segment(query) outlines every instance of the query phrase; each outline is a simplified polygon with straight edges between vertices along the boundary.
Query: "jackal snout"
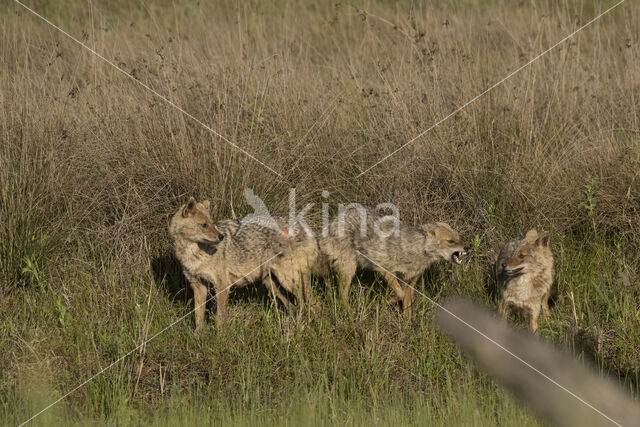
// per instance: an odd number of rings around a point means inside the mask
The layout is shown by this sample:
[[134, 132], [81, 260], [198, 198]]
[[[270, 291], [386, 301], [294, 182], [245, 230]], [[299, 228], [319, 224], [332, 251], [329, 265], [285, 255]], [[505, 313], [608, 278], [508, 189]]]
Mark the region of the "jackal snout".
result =
[[515, 277], [526, 274], [535, 273], [540, 272], [548, 262], [548, 250], [549, 234], [539, 236], [536, 230], [532, 229], [526, 235], [511, 257], [502, 263], [502, 267], [504, 274], [508, 277]]
[[464, 244], [459, 234], [446, 223], [438, 222], [424, 225], [423, 227], [430, 237], [431, 237], [437, 241], [435, 248], [431, 246], [433, 242], [427, 241], [427, 251], [431, 251], [435, 250], [439, 256], [450, 261], [454, 264], [458, 265], [462, 264], [462, 259], [468, 252], [470, 248]]

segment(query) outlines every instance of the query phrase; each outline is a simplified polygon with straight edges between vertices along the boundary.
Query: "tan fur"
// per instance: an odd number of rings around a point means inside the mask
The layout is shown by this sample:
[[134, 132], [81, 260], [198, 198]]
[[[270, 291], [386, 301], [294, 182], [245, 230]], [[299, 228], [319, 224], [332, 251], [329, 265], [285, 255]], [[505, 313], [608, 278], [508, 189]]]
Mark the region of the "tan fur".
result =
[[500, 306], [500, 312], [506, 319], [514, 308], [523, 311], [528, 321], [530, 330], [534, 333], [538, 328], [538, 319], [541, 309], [546, 316], [549, 312], [548, 303], [552, 290], [554, 271], [553, 258], [549, 245], [549, 235], [539, 236], [536, 230], [532, 228], [523, 239], [513, 239], [506, 243], [501, 250], [496, 265], [498, 280], [502, 290], [502, 300]]
[[[358, 267], [377, 271], [383, 276], [395, 294], [390, 300], [391, 303], [402, 302], [403, 311], [410, 317], [414, 290], [417, 281], [425, 269], [435, 262], [441, 259], [453, 260], [454, 253], [457, 260], [467, 252], [458, 233], [445, 223], [432, 223], [414, 227], [400, 223], [398, 233], [385, 237], [378, 235], [374, 230], [375, 221], [380, 217], [372, 208], [362, 210], [358, 209], [349, 209], [343, 215], [339, 215], [330, 222], [328, 235], [320, 240], [321, 252], [325, 260], [338, 275], [343, 303], [348, 304], [349, 287]], [[380, 228], [384, 231], [389, 231], [391, 226], [384, 223]], [[366, 222], [361, 222], [361, 212], [366, 213]]]
[[[213, 223], [210, 218], [208, 201], [198, 203], [192, 198], [188, 203], [180, 208], [172, 218], [169, 229], [174, 242], [175, 253], [183, 266], [183, 270], [194, 292], [195, 318], [197, 330], [203, 325], [208, 289], [205, 282], [211, 283], [214, 287], [217, 303], [217, 319], [221, 324], [226, 319], [228, 295], [231, 287], [243, 286], [261, 279], [273, 295], [289, 306], [289, 301], [280, 291], [273, 278], [275, 276], [281, 286], [296, 297], [300, 306], [306, 301], [316, 308], [310, 292], [308, 280], [309, 270], [315, 269], [319, 254], [317, 240], [295, 224], [293, 229], [284, 228], [280, 231], [256, 223], [244, 223], [234, 220], [224, 220]], [[278, 217], [276, 221], [284, 227], [287, 222], [283, 219]]]

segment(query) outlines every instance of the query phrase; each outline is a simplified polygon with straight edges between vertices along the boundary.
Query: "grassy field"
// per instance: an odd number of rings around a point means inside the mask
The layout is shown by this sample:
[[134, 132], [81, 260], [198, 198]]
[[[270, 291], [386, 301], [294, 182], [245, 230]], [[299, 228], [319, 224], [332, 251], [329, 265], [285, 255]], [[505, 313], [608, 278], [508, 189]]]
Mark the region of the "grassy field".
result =
[[[447, 221], [474, 247], [461, 269], [441, 263], [426, 273], [419, 288], [437, 302], [459, 294], [496, 308], [490, 293], [492, 265], [501, 242], [533, 227], [550, 232], [559, 290], [549, 319], [540, 321], [540, 336], [593, 365], [637, 396], [640, 384], [640, 4], [628, 1], [361, 177], [363, 171], [615, 3], [611, 1], [471, 1], [322, 3], [307, 1], [244, 2], [128, 1], [97, 2], [24, 0], [30, 7], [278, 172], [279, 177], [12, 1], [0, 5], [0, 402], [0, 425], [21, 423], [191, 310], [191, 294], [172, 253], [167, 228], [168, 219], [189, 196], [212, 199], [214, 219], [243, 216], [251, 212], [242, 192], [251, 187], [273, 212], [287, 212], [290, 187], [296, 190], [298, 209], [315, 202], [309, 218], [319, 227], [322, 202], [335, 212], [339, 203], [396, 203], [405, 222]], [[35, 419], [34, 424], [337, 424], [535, 425], [540, 423], [526, 407], [480, 371], [433, 325], [434, 305], [417, 295], [410, 322], [385, 303], [389, 292], [376, 276], [364, 273], [352, 287], [348, 308], [341, 305], [333, 282], [316, 281], [313, 290], [324, 306], [322, 315], [297, 317], [277, 308], [258, 285], [232, 294], [228, 327], [219, 331], [211, 318], [202, 334], [195, 334], [190, 315]]]

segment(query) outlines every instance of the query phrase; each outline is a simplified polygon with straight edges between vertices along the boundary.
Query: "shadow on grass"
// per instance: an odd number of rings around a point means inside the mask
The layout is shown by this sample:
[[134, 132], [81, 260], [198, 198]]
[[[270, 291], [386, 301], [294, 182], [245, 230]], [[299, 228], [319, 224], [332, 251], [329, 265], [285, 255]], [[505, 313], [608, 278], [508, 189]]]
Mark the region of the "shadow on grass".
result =
[[161, 289], [165, 291], [172, 301], [181, 301], [185, 303], [193, 298], [193, 293], [182, 271], [182, 267], [180, 263], [173, 254], [167, 254], [154, 258], [151, 263], [151, 267], [154, 275], [155, 284]]
[[[188, 304], [192, 306], [193, 292], [189, 283], [186, 279], [183, 273], [181, 264], [174, 255], [169, 253], [158, 257], [152, 260], [151, 265], [153, 272], [156, 285], [165, 292], [174, 303]], [[233, 287], [229, 296], [229, 305], [232, 310], [235, 304], [245, 304], [252, 303], [257, 304], [265, 308], [271, 307], [273, 303], [273, 297], [266, 287], [259, 282], [255, 282], [244, 286]], [[209, 292], [207, 306], [207, 312], [210, 318], [215, 316], [216, 309], [215, 292], [213, 285], [208, 282]], [[295, 300], [292, 295], [282, 288], [280, 289], [292, 302]], [[278, 300], [278, 307], [283, 309], [283, 304]]]

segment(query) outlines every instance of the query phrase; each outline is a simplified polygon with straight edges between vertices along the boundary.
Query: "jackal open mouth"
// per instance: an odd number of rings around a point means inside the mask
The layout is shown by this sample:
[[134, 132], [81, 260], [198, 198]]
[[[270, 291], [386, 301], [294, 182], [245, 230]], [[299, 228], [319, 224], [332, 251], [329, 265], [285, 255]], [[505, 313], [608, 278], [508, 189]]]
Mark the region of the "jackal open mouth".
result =
[[508, 277], [514, 277], [519, 275], [522, 274], [522, 269], [523, 271], [524, 267], [520, 267], [516, 268], [512, 268], [514, 269], [509, 268], [505, 268], [504, 270], [504, 274]]
[[217, 245], [212, 243], [206, 242], [198, 242], [198, 248], [210, 256], [213, 255], [217, 252]]
[[462, 263], [462, 258], [466, 253], [466, 251], [455, 251], [451, 256], [451, 260], [454, 264], [461, 265]]
[[210, 255], [216, 254], [217, 248], [217, 244], [224, 239], [224, 234], [219, 234], [217, 238], [213, 240], [206, 238], [198, 242], [198, 247], [205, 252]]

